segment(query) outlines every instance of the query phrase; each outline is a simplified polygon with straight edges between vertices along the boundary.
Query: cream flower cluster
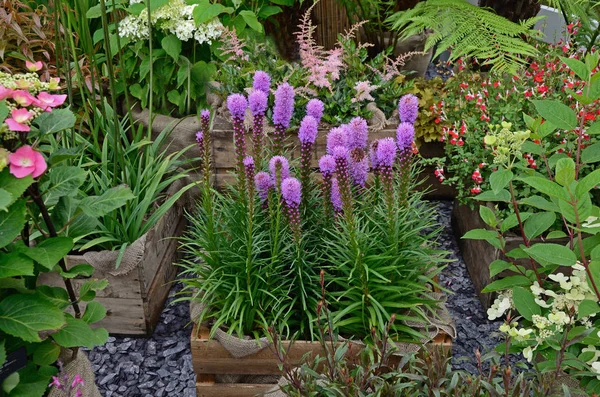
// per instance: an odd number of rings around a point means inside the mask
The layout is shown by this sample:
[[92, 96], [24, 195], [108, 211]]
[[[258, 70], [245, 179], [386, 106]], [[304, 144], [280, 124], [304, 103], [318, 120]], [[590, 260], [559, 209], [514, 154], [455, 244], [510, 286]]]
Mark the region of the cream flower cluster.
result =
[[[205, 43], [210, 44], [216, 39], [220, 37], [222, 32], [223, 26], [219, 20], [215, 18], [207, 23], [196, 26], [193, 17], [193, 11], [197, 5], [187, 5], [184, 0], [170, 0], [168, 3], [152, 11], [151, 16], [151, 22], [153, 27], [175, 35], [180, 41], [188, 41], [193, 39], [201, 44]], [[139, 15], [129, 15], [120, 22], [119, 27], [119, 35], [134, 41], [144, 39], [148, 39], [149, 35], [148, 16], [147, 9], [143, 9]], [[130, 5], [141, 3], [143, 0], [130, 0]]]
[[499, 318], [503, 316], [505, 312], [514, 307], [512, 301], [512, 290], [508, 290], [498, 295], [491, 307], [487, 311], [488, 317], [491, 321]]
[[512, 124], [507, 122], [501, 122], [501, 125], [489, 125], [490, 130], [484, 139], [485, 144], [493, 148], [494, 158], [494, 164], [511, 164], [514, 160], [522, 157], [521, 147], [525, 140], [529, 138], [530, 134], [530, 131], [511, 131], [512, 127]]

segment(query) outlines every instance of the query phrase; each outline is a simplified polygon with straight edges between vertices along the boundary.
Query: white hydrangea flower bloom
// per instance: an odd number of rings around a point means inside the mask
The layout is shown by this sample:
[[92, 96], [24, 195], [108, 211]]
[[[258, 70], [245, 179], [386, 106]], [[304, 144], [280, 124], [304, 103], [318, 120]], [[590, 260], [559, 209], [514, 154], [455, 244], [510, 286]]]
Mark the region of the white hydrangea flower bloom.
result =
[[523, 351], [523, 355], [527, 360], [527, 361], [531, 363], [533, 358], [533, 351], [535, 350], [528, 346]]
[[[600, 374], [600, 361], [598, 361], [591, 364], [592, 370], [594, 372]], [[600, 375], [598, 375], [597, 378], [598, 379], [600, 380]]]
[[570, 280], [568, 276], [567, 278], [563, 273], [560, 273], [556, 274], [552, 274], [547, 277], [554, 281], [560, 283], [560, 287], [565, 290], [567, 290], [567, 291], [571, 289], [572, 285], [569, 280]]

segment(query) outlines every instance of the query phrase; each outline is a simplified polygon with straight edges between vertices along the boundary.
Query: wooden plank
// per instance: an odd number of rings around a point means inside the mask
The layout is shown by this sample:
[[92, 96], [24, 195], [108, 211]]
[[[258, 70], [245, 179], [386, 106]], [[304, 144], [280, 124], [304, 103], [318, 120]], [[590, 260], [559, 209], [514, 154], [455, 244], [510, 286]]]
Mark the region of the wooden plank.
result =
[[196, 382], [197, 396], [200, 397], [251, 397], [263, 395], [275, 387], [275, 384], [230, 384], [208, 383]]
[[96, 301], [102, 304], [107, 310], [107, 315], [104, 319], [92, 326], [96, 328], [106, 328], [111, 335], [132, 335], [143, 336], [147, 334], [145, 315], [143, 304], [141, 299], [123, 299], [97, 298]]
[[[106, 279], [110, 283], [106, 289], [97, 292], [97, 298], [122, 299], [138, 299], [141, 303], [142, 295], [140, 285], [140, 280], [136, 271], [133, 271], [126, 275], [116, 277], [106, 273], [96, 272], [93, 275], [93, 279]], [[64, 283], [61, 276], [55, 272], [41, 273], [38, 278], [38, 285], [46, 285], [64, 288]], [[88, 279], [86, 278], [75, 278], [71, 280], [77, 295], [81, 287]], [[84, 259], [76, 262], [77, 264], [84, 263], [88, 263]]]

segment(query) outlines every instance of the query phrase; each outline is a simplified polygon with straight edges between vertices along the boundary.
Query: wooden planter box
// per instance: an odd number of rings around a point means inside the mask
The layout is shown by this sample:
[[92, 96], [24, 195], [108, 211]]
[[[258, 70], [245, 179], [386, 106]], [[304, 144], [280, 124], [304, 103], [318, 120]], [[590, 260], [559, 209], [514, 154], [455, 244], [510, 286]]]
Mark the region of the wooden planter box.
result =
[[[223, 188], [235, 179], [231, 172], [235, 169], [235, 159], [233, 143], [233, 132], [231, 123], [222, 117], [216, 117], [214, 121], [211, 136], [214, 176], [214, 183], [217, 188]], [[190, 117], [179, 119], [162, 115], [156, 115], [153, 124], [153, 134], [158, 135], [165, 126], [173, 125], [174, 129], [167, 143], [169, 153], [181, 150], [191, 145], [196, 145], [195, 134], [200, 129], [200, 125], [196, 117]], [[429, 188], [430, 192], [425, 196], [429, 199], [455, 199], [456, 191], [453, 187], [440, 183], [434, 175], [434, 167], [425, 167], [419, 178], [426, 180], [420, 188]], [[316, 142], [312, 162], [313, 169], [318, 171], [318, 160], [326, 151], [326, 136], [329, 130], [321, 129]], [[423, 157], [427, 158], [444, 156], [444, 144], [440, 142], [424, 143], [420, 148], [420, 152]], [[369, 133], [370, 141], [386, 137], [396, 137], [396, 125], [390, 125], [379, 131]], [[147, 125], [148, 114], [147, 110], [134, 109], [133, 114], [134, 119], [142, 124]], [[290, 132], [286, 138], [288, 144], [296, 144], [297, 149], [292, 154], [292, 158], [299, 158], [300, 156], [296, 133]], [[193, 148], [184, 154], [187, 159], [198, 159], [199, 151]], [[247, 152], [252, 155], [252, 144], [249, 136], [247, 136]], [[197, 161], [189, 163], [191, 168], [200, 168], [200, 163]]]
[[[263, 394], [274, 388], [276, 384], [222, 383], [215, 383], [215, 375], [235, 374], [236, 375], [280, 375], [279, 362], [274, 353], [268, 347], [257, 353], [241, 358], [234, 358], [216, 339], [209, 339], [210, 330], [206, 327], [200, 326], [199, 331], [195, 324], [191, 337], [192, 362], [197, 378], [196, 388], [198, 397], [250, 397]], [[300, 365], [304, 356], [309, 354], [312, 358], [318, 355], [324, 355], [320, 342], [295, 341], [289, 351], [288, 356], [291, 364]], [[441, 346], [445, 351], [452, 351], [452, 338], [446, 334], [440, 334], [429, 344]], [[347, 354], [356, 355], [360, 352], [361, 346], [357, 344], [352, 344], [349, 349]], [[290, 342], [283, 341], [284, 346], [288, 346]]]
[[[462, 239], [461, 237], [470, 230], [483, 228], [490, 229], [483, 221], [480, 217], [478, 209], [474, 210], [465, 205], [460, 205], [455, 199], [452, 214], [452, 225], [462, 256], [474, 285], [477, 294], [485, 310], [489, 308], [492, 304], [497, 295], [496, 293], [481, 293], [482, 289], [496, 279], [508, 276], [514, 274], [511, 272], [503, 272], [494, 277], [490, 277], [489, 264], [498, 259], [507, 259], [501, 252], [486, 241], [480, 240]], [[515, 235], [505, 236], [507, 252], [520, 246], [523, 242], [522, 237]], [[519, 265], [523, 265], [527, 269], [531, 269], [530, 261], [525, 259], [521, 259], [516, 261]], [[553, 243], [562, 244], [568, 243], [568, 239], [557, 239], [552, 241]], [[568, 272], [570, 268], [560, 268], [559, 271]], [[531, 241], [533, 243], [543, 242], [538, 238]]]
[[[96, 301], [104, 305], [107, 310], [107, 317], [92, 326], [100, 328], [106, 328], [109, 333], [115, 335], [140, 336], [151, 336], [158, 321], [176, 273], [176, 268], [173, 263], [177, 257], [178, 240], [174, 238], [182, 235], [186, 225], [183, 202], [188, 198], [185, 193], [177, 204], [172, 206], [146, 235], [143, 255], [137, 267], [127, 274], [116, 276], [109, 274], [116, 268], [96, 270], [93, 275], [93, 279], [106, 279], [110, 285], [105, 289], [97, 292]], [[58, 273], [44, 273], [40, 275], [38, 283], [53, 286], [64, 286], [63, 280]], [[81, 264], [89, 264], [84, 255], [67, 255], [66, 260], [68, 268]], [[180, 179], [172, 185], [167, 193], [173, 194], [184, 186], [186, 179]], [[78, 295], [79, 291], [86, 278], [77, 278], [71, 280]], [[83, 302], [79, 305], [84, 310], [87, 303]]]

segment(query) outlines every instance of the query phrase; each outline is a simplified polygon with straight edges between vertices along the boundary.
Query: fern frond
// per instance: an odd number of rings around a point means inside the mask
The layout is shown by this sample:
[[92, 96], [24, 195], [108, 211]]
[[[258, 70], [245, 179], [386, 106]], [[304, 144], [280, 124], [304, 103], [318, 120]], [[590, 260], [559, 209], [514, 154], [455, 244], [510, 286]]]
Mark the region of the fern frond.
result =
[[395, 13], [386, 20], [392, 29], [399, 30], [401, 39], [427, 31], [433, 31], [426, 42], [425, 51], [437, 45], [436, 56], [448, 49], [452, 49], [451, 60], [463, 57], [474, 57], [484, 64], [491, 64], [494, 70], [514, 73], [525, 61], [527, 57], [535, 55], [537, 51], [535, 47], [525, 42], [523, 38], [531, 36], [533, 27], [540, 17], [530, 18], [519, 23], [514, 23], [484, 8], [477, 7], [463, 0], [429, 0], [417, 4], [413, 9], [403, 12]]

